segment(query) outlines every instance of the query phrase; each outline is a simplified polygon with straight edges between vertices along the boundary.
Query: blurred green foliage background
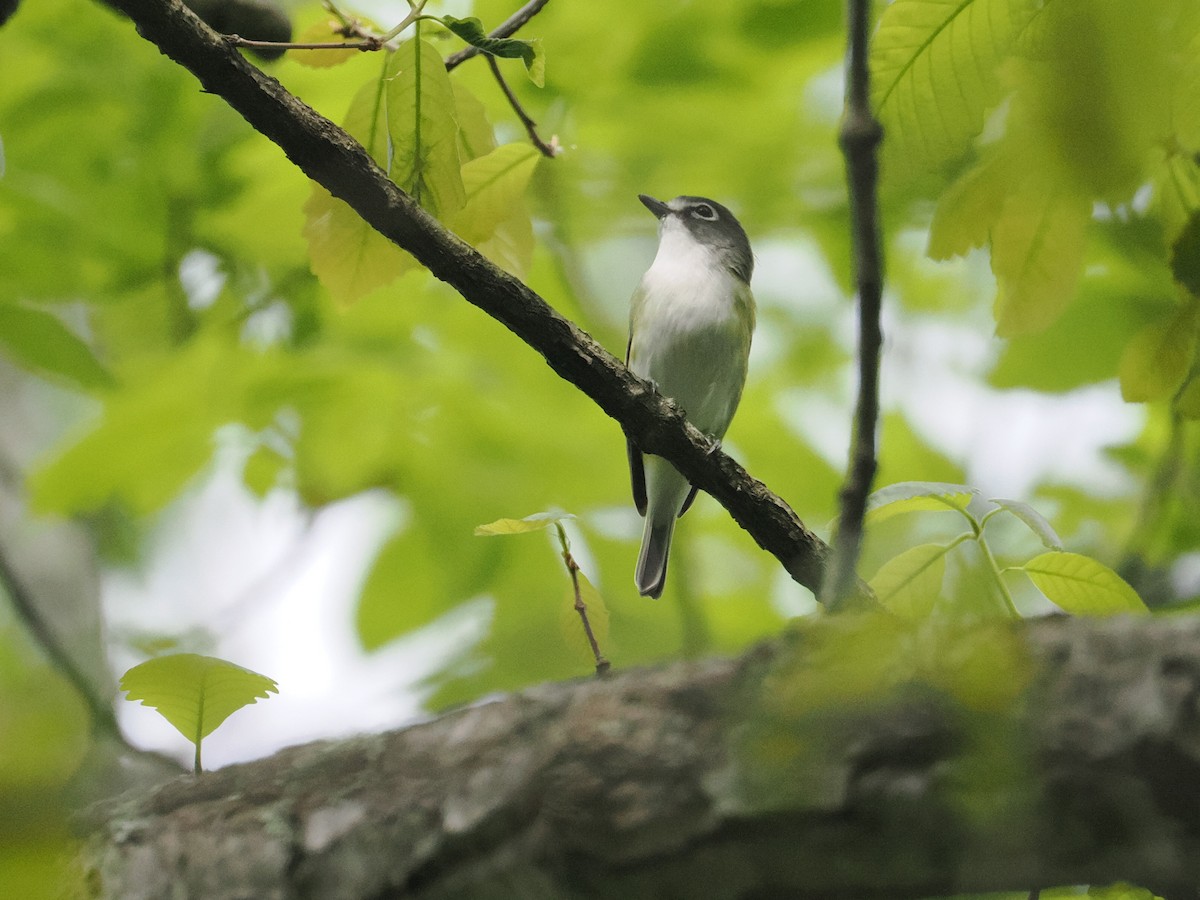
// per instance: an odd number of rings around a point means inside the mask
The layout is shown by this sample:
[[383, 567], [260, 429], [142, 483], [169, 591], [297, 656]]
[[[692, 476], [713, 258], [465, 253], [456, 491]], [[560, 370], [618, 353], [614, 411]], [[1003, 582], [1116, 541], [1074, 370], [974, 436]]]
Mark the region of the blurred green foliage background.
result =
[[[61, 561], [87, 575], [56, 620], [65, 641], [95, 664], [97, 691], [108, 697], [103, 654], [143, 659], [149, 643], [195, 649], [196, 635], [120, 632], [103, 645], [96, 623], [102, 574], [147, 569], [162, 530], [221, 465], [240, 470], [248, 504], [287, 495], [315, 510], [373, 491], [392, 512], [345, 615], [368, 654], [456, 612], [478, 619], [478, 635], [429, 668], [421, 697], [433, 709], [541, 681], [586, 675], [591, 667], [551, 536], [474, 538], [475, 525], [544, 510], [569, 511], [574, 551], [608, 607], [603, 650], [617, 667], [743, 648], [814, 604], [710, 499], [701, 498], [679, 528], [667, 594], [660, 603], [637, 598], [631, 581], [640, 524], [630, 506], [622, 431], [506, 331], [419, 270], [347, 306], [335, 302], [310, 271], [303, 213], [312, 187], [278, 150], [102, 5], [24, 3], [1, 32], [0, 361], [6, 367], [0, 424], [1, 540], [11, 549], [51, 528], [81, 527], [89, 550]], [[1134, 137], [1094, 161], [1072, 148], [1158, 127], [1129, 117], [1140, 102], [1173, 106], [1162, 91], [1139, 91], [1140, 79], [1196, 78], [1188, 64], [1146, 74], [1114, 25], [1096, 26], [1116, 65], [1107, 115], [1064, 125], [1038, 77], [1080, 93], [1067, 72], [1016, 66], [977, 98], [989, 111], [1013, 92], [1033, 99], [1019, 132], [981, 116], [949, 149], [895, 156], [909, 126], [882, 115], [899, 137], [884, 159], [883, 212], [890, 262], [880, 483], [926, 480], [1017, 486], [1075, 549], [1119, 567], [1152, 605], [1181, 604], [1197, 595], [1197, 438], [1163, 389], [1132, 398], [1161, 401], [1121, 410], [1117, 371], [1134, 335], [1189, 308], [1169, 263], [1200, 183], [1178, 153], [1164, 157], [1178, 188], [1170, 211]], [[853, 332], [845, 190], [837, 141], [843, 44], [840, 0], [748, 0], [738, 3], [551, 2], [521, 34], [542, 39], [548, 62], [544, 89], [527, 82], [517, 61], [503, 62], [511, 85], [561, 155], [538, 163], [526, 195], [534, 236], [527, 283], [616, 354], [624, 352], [628, 296], [654, 254], [654, 227], [635, 196], [711, 195], [735, 209], [755, 244], [760, 315], [749, 385], [725, 446], [823, 535], [834, 515], [851, 404]], [[61, 844], [63, 789], [88, 747], [86, 715], [17, 618], [0, 605], [0, 880], [21, 878], [34, 897]], [[995, 284], [986, 251], [936, 265], [923, 255], [937, 200], [948, 254], [996, 236], [963, 233], [996, 196], [1024, 196], [999, 175], [1030, 147], [1056, 147], [1049, 184], [1071, 184], [1079, 270], [1054, 316], [993, 340]], [[286, 57], [268, 71], [324, 115], [341, 122], [359, 86], [378, 76], [379, 57], [363, 53], [334, 69], [309, 69]], [[1095, 404], [1094, 468], [1054, 464], [1060, 410]], [[480, 100], [501, 144], [526, 139], [481, 59], [450, 76]], [[903, 522], [870, 535], [864, 574], [938, 526]], [[430, 8], [499, 23], [516, 7], [512, 0], [479, 0]], [[309, 3], [294, 8], [298, 31], [326, 15]], [[1155, 0], [1156, 23], [1187, 6]], [[917, 389], [937, 383], [957, 392], [925, 396]], [[461, 45], [427, 32], [445, 55]], [[381, 23], [404, 4], [371, 8]], [[1175, 354], [1192, 366], [1194, 341]], [[1106, 16], [1129, 6], [1105, 0]]]

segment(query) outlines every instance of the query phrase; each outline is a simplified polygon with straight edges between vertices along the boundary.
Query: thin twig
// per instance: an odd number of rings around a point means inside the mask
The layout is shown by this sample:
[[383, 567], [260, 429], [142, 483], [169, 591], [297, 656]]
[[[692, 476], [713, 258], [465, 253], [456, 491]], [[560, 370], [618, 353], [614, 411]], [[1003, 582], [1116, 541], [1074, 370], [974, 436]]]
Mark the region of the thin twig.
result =
[[[511, 36], [546, 6], [549, 0], [531, 0], [488, 35], [492, 38], [506, 38]], [[477, 47], [469, 46], [450, 55], [445, 61], [447, 70], [452, 70], [463, 62], [477, 55], [481, 52]]]
[[255, 49], [288, 50], [334, 50], [355, 49], [367, 52], [377, 51], [384, 47], [385, 43], [381, 38], [368, 36], [358, 41], [328, 42], [283, 42], [261, 41], [244, 38], [236, 34], [225, 35], [227, 39], [233, 46]]
[[579, 580], [579, 567], [569, 550], [569, 541], [564, 528], [560, 521], [555, 523], [562, 550], [561, 554], [572, 581], [575, 601], [574, 607], [581, 619], [584, 631], [595, 659], [597, 676], [604, 676], [611, 668], [611, 663], [601, 652], [588, 617], [586, 604], [583, 600]]
[[0, 545], [0, 587], [8, 596], [15, 610], [29, 633], [46, 654], [54, 668], [70, 682], [86, 706], [95, 732], [110, 735], [118, 740], [130, 751], [141, 752], [127, 742], [118, 725], [111, 704], [100, 697], [94, 685], [67, 650], [50, 624], [43, 616], [32, 592], [21, 580], [8, 558], [4, 549]]
[[534, 145], [544, 156], [552, 158], [556, 156], [559, 149], [556, 139], [552, 138], [549, 144], [545, 143], [540, 137], [536, 129], [536, 123], [526, 112], [503, 76], [495, 59], [491, 54], [487, 54], [486, 58], [491, 71], [505, 95], [515, 113], [524, 126], [531, 141]]
[[882, 251], [877, 212], [877, 169], [876, 150], [882, 138], [882, 128], [871, 112], [868, 61], [871, 0], [848, 0], [848, 21], [845, 112], [838, 141], [846, 160], [859, 314], [859, 389], [847, 476], [841, 492], [841, 513], [832, 557], [820, 592], [826, 607], [834, 611], [849, 600], [856, 584], [855, 574], [860, 551], [866, 503], [876, 471], [876, 433], [878, 417], [878, 375], [882, 336], [880, 322], [883, 273]]

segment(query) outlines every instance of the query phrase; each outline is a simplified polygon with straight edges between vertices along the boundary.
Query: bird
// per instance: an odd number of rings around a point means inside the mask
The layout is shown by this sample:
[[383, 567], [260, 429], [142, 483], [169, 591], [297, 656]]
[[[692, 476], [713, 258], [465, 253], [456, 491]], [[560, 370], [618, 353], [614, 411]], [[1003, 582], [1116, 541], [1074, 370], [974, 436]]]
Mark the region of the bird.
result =
[[[746, 232], [729, 209], [714, 200], [696, 196], [680, 196], [666, 202], [639, 193], [639, 199], [658, 219], [659, 242], [656, 256], [632, 296], [626, 364], [633, 373], [648, 381], [683, 410], [689, 422], [719, 446], [738, 406], [745, 383], [755, 318], [755, 304], [750, 285], [755, 260]], [[665, 586], [668, 558], [676, 520], [691, 506], [697, 490], [665, 458], [643, 453], [631, 438], [627, 445], [634, 504], [646, 521], [634, 577], [640, 595], [659, 598]]]

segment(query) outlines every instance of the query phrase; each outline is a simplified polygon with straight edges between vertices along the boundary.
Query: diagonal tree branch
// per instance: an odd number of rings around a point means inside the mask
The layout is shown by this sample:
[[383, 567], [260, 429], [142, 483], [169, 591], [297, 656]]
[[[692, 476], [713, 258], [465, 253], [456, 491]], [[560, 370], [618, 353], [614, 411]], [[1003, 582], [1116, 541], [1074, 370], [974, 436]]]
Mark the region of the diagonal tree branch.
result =
[[351, 206], [373, 228], [412, 255], [468, 301], [497, 320], [542, 355], [556, 373], [579, 388], [646, 451], [669, 459], [693, 483], [718, 500], [761, 547], [774, 555], [797, 582], [816, 592], [821, 582], [828, 546], [802, 523], [790, 507], [725, 453], [712, 450], [710, 442], [687, 422], [680, 410], [627, 370], [621, 362], [519, 280], [505, 272], [442, 227], [389, 179], [357, 141], [241, 57], [228, 40], [212, 31], [177, 0], [101, 0], [132, 18], [140, 34], [196, 76], [206, 92], [220, 96], [258, 131], [280, 147], [297, 168]]

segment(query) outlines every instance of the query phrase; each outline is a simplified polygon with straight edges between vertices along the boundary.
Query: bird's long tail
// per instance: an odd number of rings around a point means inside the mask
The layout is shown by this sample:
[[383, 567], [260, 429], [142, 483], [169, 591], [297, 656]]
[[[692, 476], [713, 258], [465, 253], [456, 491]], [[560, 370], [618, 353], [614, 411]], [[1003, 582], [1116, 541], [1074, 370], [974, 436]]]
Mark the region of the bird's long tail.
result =
[[675, 522], [675, 517], [671, 516], [664, 522], [658, 522], [651, 516], [647, 516], [641, 548], [635, 572], [635, 581], [640, 594], [657, 599], [661, 596], [665, 583], [668, 559]]

